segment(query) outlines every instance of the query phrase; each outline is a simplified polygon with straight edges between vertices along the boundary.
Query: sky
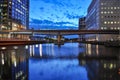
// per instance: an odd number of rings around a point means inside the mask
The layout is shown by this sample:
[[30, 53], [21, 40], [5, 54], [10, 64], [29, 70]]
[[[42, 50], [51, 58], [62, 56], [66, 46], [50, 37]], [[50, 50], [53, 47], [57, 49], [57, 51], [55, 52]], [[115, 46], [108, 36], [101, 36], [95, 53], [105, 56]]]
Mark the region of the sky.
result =
[[87, 13], [87, 9], [92, 0], [30, 0], [30, 27], [36, 29], [55, 29], [64, 28], [68, 29], [66, 28], [78, 27], [78, 22], [79, 18], [85, 16]]

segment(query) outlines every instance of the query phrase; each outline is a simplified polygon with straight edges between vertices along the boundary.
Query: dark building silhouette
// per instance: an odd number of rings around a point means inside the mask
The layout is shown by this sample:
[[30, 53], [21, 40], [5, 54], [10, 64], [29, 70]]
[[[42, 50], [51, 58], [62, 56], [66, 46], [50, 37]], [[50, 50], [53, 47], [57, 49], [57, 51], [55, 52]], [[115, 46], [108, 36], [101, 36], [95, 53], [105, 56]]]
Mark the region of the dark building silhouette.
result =
[[15, 30], [28, 29], [29, 21], [29, 0], [0, 0], [0, 30]]
[[79, 29], [84, 30], [86, 26], [85, 21], [86, 17], [81, 17], [83, 18], [79, 18]]

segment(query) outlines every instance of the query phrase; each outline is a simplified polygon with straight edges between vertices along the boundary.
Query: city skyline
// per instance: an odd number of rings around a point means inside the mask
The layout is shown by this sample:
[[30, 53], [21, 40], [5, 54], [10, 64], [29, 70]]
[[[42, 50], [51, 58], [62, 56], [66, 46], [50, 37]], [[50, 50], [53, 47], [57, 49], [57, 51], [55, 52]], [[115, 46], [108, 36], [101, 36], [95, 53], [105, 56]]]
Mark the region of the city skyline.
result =
[[41, 27], [45, 28], [49, 27], [48, 28], [52, 26], [53, 27], [78, 27], [78, 21], [80, 17], [86, 16], [87, 12], [87, 9], [92, 0], [70, 0], [72, 1], [66, 0], [63, 1], [59, 0], [54, 0], [56, 1], [52, 0], [30, 0], [30, 28], [32, 27], [36, 29], [40, 29]]

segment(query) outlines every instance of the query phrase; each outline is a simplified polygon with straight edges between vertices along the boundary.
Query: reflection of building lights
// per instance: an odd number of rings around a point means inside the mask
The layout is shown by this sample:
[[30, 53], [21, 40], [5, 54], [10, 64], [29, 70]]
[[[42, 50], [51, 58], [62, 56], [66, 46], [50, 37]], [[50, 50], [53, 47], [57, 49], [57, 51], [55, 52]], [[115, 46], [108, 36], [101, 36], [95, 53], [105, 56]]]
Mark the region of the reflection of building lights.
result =
[[104, 68], [108, 67], [106, 66], [108, 65], [104, 64]]
[[38, 47], [38, 44], [34, 45], [37, 47]]
[[91, 55], [91, 44], [88, 44], [88, 54]]
[[34, 48], [34, 45], [30, 45], [30, 56], [34, 56], [34, 50], [35, 52]]
[[32, 56], [32, 46], [30, 44], [30, 56]]
[[25, 49], [28, 49], [28, 46], [26, 44]]
[[54, 56], [54, 44], [52, 44], [52, 56]]
[[113, 68], [113, 64], [110, 64], [109, 68], [112, 69]]
[[39, 51], [41, 58], [42, 56], [42, 44], [39, 45], [40, 47], [39, 46], [40, 50], [39, 48], [40, 53]]
[[98, 49], [98, 45], [96, 45], [96, 54], [98, 55], [99, 54]]
[[14, 61], [14, 65], [16, 68], [17, 64], [17, 63], [18, 62]]
[[2, 60], [2, 65], [4, 65], [4, 54], [1, 54]]
[[2, 59], [2, 65], [4, 65], [4, 59]]
[[17, 49], [18, 49], [18, 46], [15, 46], [12, 48]]
[[7, 48], [5, 47], [0, 48], [4, 50]]

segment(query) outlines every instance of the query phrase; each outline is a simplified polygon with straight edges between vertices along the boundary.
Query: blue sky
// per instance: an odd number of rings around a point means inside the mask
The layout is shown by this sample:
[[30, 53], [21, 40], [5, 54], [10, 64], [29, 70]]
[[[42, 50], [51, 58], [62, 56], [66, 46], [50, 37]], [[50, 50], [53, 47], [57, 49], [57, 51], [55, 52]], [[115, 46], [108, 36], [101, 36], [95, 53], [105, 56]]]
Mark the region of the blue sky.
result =
[[36, 29], [51, 27], [78, 27], [78, 19], [81, 17], [86, 15], [87, 13], [87, 9], [92, 0], [30, 0], [30, 27], [34, 27]]

